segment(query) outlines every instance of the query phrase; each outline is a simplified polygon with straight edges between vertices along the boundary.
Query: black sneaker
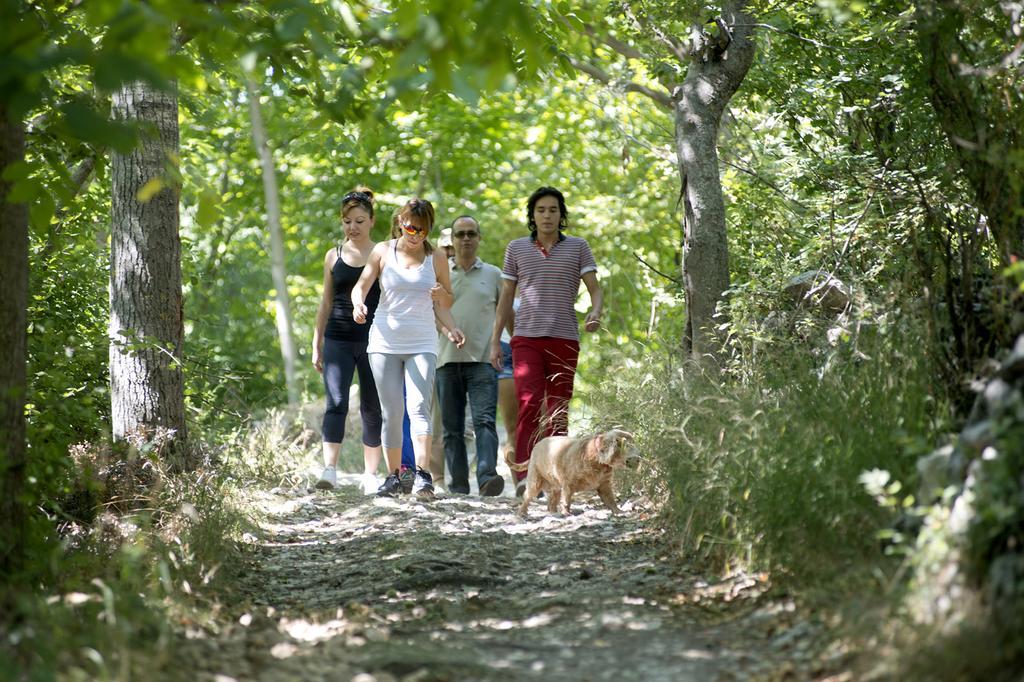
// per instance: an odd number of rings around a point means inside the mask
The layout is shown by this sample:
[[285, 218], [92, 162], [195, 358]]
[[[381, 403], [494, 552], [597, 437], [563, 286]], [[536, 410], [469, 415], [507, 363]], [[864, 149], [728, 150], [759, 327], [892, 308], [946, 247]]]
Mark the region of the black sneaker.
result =
[[497, 496], [501, 494], [504, 488], [504, 478], [500, 475], [495, 475], [480, 485], [479, 492], [481, 496]]
[[398, 474], [401, 485], [401, 492], [404, 494], [409, 494], [413, 491], [414, 483], [414, 470], [408, 467], [403, 466], [400, 470]]
[[381, 486], [377, 490], [376, 496], [383, 497], [395, 497], [403, 492], [401, 482], [397, 471], [388, 475]]
[[417, 467], [412, 484], [412, 493], [419, 497], [434, 497], [434, 488], [431, 475], [426, 471], [421, 468]]

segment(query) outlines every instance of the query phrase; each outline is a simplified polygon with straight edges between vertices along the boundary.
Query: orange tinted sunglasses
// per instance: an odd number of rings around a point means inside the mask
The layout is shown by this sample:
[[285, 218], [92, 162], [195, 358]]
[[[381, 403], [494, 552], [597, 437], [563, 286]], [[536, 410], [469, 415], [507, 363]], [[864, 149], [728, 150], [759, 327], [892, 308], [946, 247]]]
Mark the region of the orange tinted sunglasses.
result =
[[413, 225], [409, 223], [403, 223], [401, 226], [405, 233], [410, 236], [414, 236], [418, 234], [426, 235], [429, 231], [429, 228], [419, 227]]

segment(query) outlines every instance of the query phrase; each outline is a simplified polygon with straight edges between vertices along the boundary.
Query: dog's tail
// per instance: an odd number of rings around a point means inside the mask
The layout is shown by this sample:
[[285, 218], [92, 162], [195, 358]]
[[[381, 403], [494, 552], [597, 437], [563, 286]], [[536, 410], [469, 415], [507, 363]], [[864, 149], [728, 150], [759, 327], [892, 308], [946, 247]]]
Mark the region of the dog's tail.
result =
[[513, 449], [506, 449], [504, 456], [504, 458], [511, 471], [518, 472], [526, 471], [529, 465], [529, 461], [517, 464], [514, 459], [515, 454]]

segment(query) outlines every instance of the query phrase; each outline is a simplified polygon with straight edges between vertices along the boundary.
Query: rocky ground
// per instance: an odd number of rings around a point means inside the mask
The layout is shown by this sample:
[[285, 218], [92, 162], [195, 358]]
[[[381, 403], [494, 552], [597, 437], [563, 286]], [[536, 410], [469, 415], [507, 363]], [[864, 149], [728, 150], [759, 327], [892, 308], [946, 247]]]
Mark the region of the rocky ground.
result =
[[242, 575], [220, 599], [226, 604], [214, 622], [184, 632], [177, 663], [190, 679], [236, 680], [648, 680], [851, 679], [826, 672], [843, 669], [844, 653], [823, 651], [827, 629], [783, 599], [771, 597], [764, 577], [739, 575], [716, 583], [688, 571], [679, 557], [670, 557], [661, 535], [644, 522], [646, 511], [635, 501], [625, 500], [623, 516], [612, 516], [595, 497], [582, 497], [569, 517], [547, 512], [545, 505], [534, 505], [525, 521], [514, 515], [514, 499], [440, 494], [432, 501], [365, 497], [353, 484], [326, 493], [302, 487], [253, 493], [263, 518], [257, 535], [246, 535], [251, 548]]

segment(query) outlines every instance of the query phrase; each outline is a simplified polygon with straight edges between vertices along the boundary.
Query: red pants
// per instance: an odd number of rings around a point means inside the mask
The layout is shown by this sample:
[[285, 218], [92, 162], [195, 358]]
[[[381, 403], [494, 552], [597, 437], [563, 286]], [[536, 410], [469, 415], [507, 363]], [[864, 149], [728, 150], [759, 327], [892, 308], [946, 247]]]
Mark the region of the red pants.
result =
[[[541, 439], [553, 435], [568, 435], [568, 405], [572, 396], [574, 379], [579, 353], [579, 342], [553, 337], [528, 337], [514, 336], [511, 340], [514, 382], [519, 409], [515, 438], [515, 463], [528, 462], [534, 445]], [[527, 474], [523, 472], [513, 472], [517, 480], [522, 480]]]

